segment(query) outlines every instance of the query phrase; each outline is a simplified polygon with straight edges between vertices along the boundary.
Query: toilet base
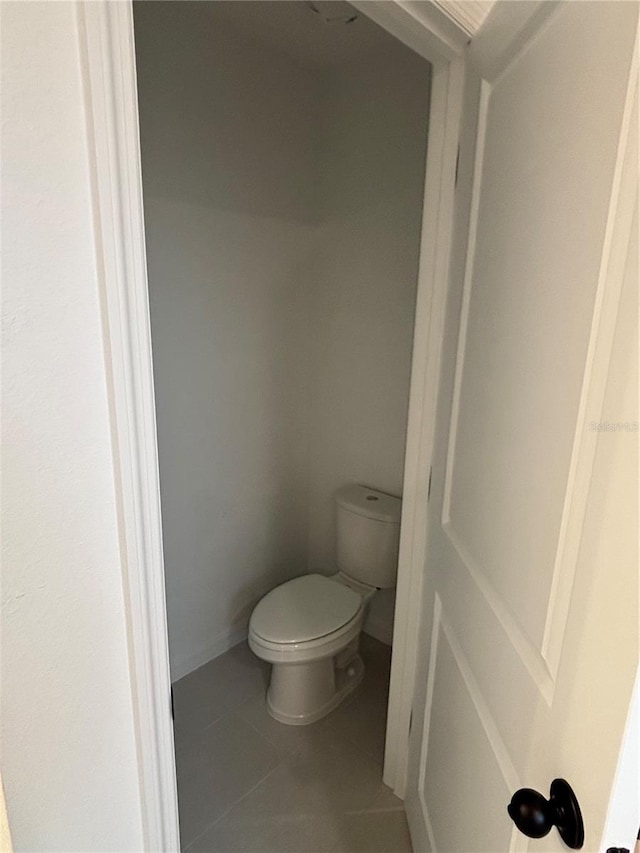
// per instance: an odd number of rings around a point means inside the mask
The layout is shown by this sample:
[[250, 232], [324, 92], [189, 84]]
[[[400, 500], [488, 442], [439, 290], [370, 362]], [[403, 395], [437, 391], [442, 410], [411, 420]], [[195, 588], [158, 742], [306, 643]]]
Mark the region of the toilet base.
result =
[[267, 695], [267, 710], [273, 718], [284, 724], [302, 726], [315, 722], [328, 714], [359, 686], [364, 676], [364, 666], [361, 658], [357, 651], [357, 640], [352, 654], [345, 654], [346, 650], [336, 657], [298, 664], [273, 664], [270, 683]]

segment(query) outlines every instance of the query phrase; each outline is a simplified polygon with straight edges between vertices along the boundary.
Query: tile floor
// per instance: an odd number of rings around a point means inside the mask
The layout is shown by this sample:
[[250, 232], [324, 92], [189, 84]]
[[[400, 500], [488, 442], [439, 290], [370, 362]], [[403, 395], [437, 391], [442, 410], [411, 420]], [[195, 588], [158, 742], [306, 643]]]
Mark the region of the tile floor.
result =
[[282, 726], [267, 714], [264, 698], [270, 668], [256, 658], [244, 642], [174, 684], [175, 736], [182, 851], [187, 853], [412, 853], [402, 804], [381, 781], [390, 658], [390, 648], [363, 634], [360, 650], [366, 667], [365, 679], [356, 694], [320, 722], [304, 727]]

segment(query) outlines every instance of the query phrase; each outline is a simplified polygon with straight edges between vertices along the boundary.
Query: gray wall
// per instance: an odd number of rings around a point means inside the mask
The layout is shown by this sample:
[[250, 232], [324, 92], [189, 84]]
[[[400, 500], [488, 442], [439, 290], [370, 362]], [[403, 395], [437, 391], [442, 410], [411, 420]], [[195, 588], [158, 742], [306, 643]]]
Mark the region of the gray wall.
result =
[[172, 673], [175, 677], [215, 656], [243, 635], [251, 606], [262, 594], [306, 565], [307, 500], [305, 398], [308, 381], [304, 349], [309, 247], [312, 238], [313, 80], [277, 53], [236, 34], [227, 24], [220, 26], [211, 3], [144, 3], [135, 5], [145, 208]]
[[[144, 2], [135, 5], [147, 243], [156, 388], [172, 675], [175, 679], [243, 637], [252, 605], [278, 582], [308, 570], [334, 570], [333, 491], [342, 483], [355, 479], [399, 494], [401, 489], [428, 105], [428, 69], [425, 63], [395, 43], [365, 60], [329, 71], [309, 71], [281, 52], [240, 31], [211, 3]], [[390, 636], [389, 600], [378, 615], [378, 635]]]
[[[346, 482], [358, 482], [401, 496], [415, 305], [429, 101], [429, 75], [426, 63], [390, 38], [388, 49], [350, 66], [327, 73], [322, 82], [320, 215], [317, 238], [319, 248], [310, 297], [312, 362], [309, 472], [309, 568], [335, 566], [335, 530], [334, 491]], [[394, 592], [377, 593], [366, 630], [391, 643]]]

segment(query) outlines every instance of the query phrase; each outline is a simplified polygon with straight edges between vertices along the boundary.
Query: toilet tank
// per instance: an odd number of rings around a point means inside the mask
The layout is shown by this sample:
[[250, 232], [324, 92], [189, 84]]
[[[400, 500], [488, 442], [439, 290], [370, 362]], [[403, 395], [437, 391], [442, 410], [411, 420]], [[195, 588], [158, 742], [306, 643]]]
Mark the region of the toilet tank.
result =
[[401, 499], [360, 485], [353, 484], [342, 487], [336, 492], [337, 518], [337, 568], [346, 575], [362, 583], [379, 588], [393, 588], [396, 582], [400, 524]]

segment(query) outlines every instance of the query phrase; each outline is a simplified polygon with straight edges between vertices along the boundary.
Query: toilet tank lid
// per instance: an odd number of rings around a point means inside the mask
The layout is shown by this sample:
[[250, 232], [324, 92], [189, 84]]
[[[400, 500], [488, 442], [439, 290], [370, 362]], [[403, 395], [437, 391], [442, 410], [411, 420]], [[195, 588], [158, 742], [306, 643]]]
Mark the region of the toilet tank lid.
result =
[[402, 502], [400, 498], [357, 484], [350, 484], [342, 487], [336, 492], [336, 501], [339, 506], [353, 513], [382, 522], [400, 524]]

